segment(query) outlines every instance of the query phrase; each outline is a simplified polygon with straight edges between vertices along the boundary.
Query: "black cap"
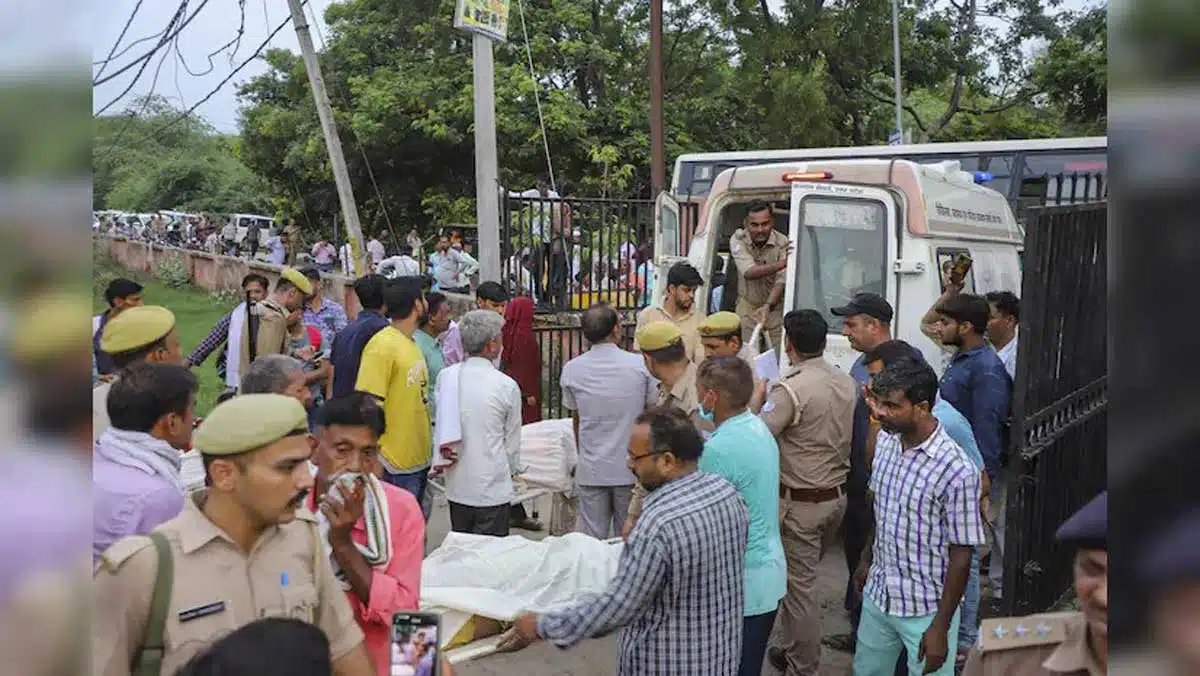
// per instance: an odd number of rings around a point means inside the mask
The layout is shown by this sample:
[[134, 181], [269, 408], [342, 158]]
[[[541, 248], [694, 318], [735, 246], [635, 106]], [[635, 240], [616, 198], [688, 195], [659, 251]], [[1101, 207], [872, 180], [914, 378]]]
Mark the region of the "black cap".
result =
[[1176, 519], [1157, 536], [1150, 543], [1139, 558], [1138, 571], [1143, 580], [1154, 589], [1160, 589], [1182, 582], [1193, 581], [1200, 577], [1200, 538], [1196, 535], [1200, 527], [1200, 508], [1194, 508]]
[[843, 306], [832, 308], [831, 312], [835, 315], [844, 317], [856, 315], [866, 315], [888, 323], [892, 321], [894, 315], [893, 308], [883, 297], [875, 293], [863, 292], [854, 295], [851, 301]]
[[669, 269], [667, 279], [667, 285], [694, 287], [702, 286], [704, 282], [702, 277], [696, 268], [689, 263], [685, 262], [680, 262], [675, 264]]
[[1107, 549], [1106, 531], [1107, 527], [1107, 491], [1104, 491], [1081, 508], [1061, 525], [1055, 534], [1055, 538], [1058, 542], [1088, 549]]

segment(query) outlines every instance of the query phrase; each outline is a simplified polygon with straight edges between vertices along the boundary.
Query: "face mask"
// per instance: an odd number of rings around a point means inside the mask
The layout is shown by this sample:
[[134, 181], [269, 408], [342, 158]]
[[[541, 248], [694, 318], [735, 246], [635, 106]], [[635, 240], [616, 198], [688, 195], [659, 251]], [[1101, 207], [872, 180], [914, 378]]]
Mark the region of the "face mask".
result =
[[702, 421], [709, 423], [715, 423], [715, 415], [714, 411], [705, 407], [703, 402], [699, 402], [697, 414]]

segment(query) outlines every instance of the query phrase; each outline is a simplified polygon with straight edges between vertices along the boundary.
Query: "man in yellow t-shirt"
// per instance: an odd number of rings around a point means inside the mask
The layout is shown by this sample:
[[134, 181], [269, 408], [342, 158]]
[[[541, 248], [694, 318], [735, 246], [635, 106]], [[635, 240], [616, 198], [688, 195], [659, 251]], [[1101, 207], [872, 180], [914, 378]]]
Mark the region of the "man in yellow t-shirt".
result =
[[412, 337], [426, 308], [419, 277], [404, 277], [389, 281], [384, 290], [384, 299], [390, 324], [372, 337], [363, 350], [355, 389], [373, 395], [381, 401], [384, 410], [386, 427], [380, 442], [385, 481], [408, 491], [420, 502], [426, 489], [432, 453], [432, 443], [427, 395], [428, 371], [422, 352]]

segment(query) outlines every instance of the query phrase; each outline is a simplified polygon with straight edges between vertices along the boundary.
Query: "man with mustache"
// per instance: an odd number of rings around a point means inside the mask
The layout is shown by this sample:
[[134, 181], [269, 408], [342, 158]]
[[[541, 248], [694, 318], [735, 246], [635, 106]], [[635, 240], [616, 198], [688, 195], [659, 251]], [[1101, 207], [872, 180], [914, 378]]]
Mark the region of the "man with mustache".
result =
[[420, 505], [409, 492], [377, 479], [381, 468], [379, 460], [379, 440], [386, 428], [383, 409], [366, 393], [358, 392], [330, 400], [318, 412], [318, 445], [311, 458], [316, 468], [315, 486], [305, 504], [317, 515], [326, 554], [364, 634], [366, 643], [380, 675], [389, 674], [390, 636], [392, 617], [397, 611], [419, 608], [420, 576], [424, 553], [425, 523]]
[[1107, 491], [1092, 500], [1061, 525], [1055, 537], [1058, 542], [1074, 549], [1074, 587], [1079, 601], [1080, 613], [1038, 615], [1021, 618], [1000, 618], [985, 620], [981, 625], [979, 643], [973, 650], [963, 671], [963, 676], [1069, 674], [1096, 676], [1106, 673], [1108, 664], [1107, 605], [1108, 558], [1106, 533], [1107, 521]]
[[[688, 360], [698, 364], [704, 359], [705, 353], [698, 330], [699, 325], [703, 317], [695, 308], [695, 297], [697, 289], [704, 284], [703, 278], [693, 266], [686, 262], [681, 262], [674, 265], [669, 269], [666, 282], [666, 289], [661, 306], [648, 306], [638, 313], [636, 330], [640, 331], [649, 324], [661, 321], [670, 322], [679, 328], [682, 334]], [[639, 351], [645, 351], [640, 342], [635, 336], [635, 348]]]
[[342, 676], [372, 676], [376, 673], [364, 643], [364, 635], [328, 561], [314, 514], [300, 508], [315, 482], [308, 462], [316, 443], [309, 434], [306, 410], [295, 398], [272, 394], [238, 395], [214, 408], [194, 434], [194, 444], [201, 452], [210, 487], [190, 494], [179, 516], [157, 527], [148, 535], [120, 539], [102, 555], [93, 579], [92, 674], [123, 675], [150, 670], [169, 675], [223, 635], [263, 617], [288, 617], [317, 625], [328, 637], [335, 675]]

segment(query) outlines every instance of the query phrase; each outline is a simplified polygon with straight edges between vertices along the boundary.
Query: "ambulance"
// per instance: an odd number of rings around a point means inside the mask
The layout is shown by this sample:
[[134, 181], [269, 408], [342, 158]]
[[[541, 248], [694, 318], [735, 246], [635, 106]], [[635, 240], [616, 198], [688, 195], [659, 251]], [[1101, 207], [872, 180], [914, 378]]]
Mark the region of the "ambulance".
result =
[[[714, 178], [711, 191], [699, 209], [693, 234], [683, 243], [679, 203], [667, 192], [659, 195], [655, 223], [655, 279], [652, 303], [662, 304], [667, 270], [677, 262], [688, 261], [708, 280], [717, 272], [725, 272], [725, 286], [719, 294], [710, 289], [696, 295], [697, 310], [705, 314], [734, 307], [739, 276], [728, 253], [730, 237], [745, 223], [750, 202], [761, 200], [773, 205], [776, 229], [787, 236], [794, 247], [786, 269], [785, 310], [816, 309], [831, 326], [825, 358], [847, 372], [859, 355], [841, 334], [842, 322], [830, 309], [846, 304], [855, 293], [867, 291], [883, 295], [895, 310], [891, 334], [918, 347], [937, 370], [943, 370], [950, 354], [920, 331], [921, 318], [939, 297], [948, 265], [965, 253], [972, 261], [963, 292], [979, 294], [1006, 289], [1020, 295], [1022, 233], [1005, 195], [985, 185], [986, 177], [963, 171], [958, 161], [922, 164], [900, 159], [853, 159], [786, 162], [729, 168]], [[786, 357], [780, 354], [781, 368], [786, 368]], [[719, 296], [721, 307], [710, 307]]]

